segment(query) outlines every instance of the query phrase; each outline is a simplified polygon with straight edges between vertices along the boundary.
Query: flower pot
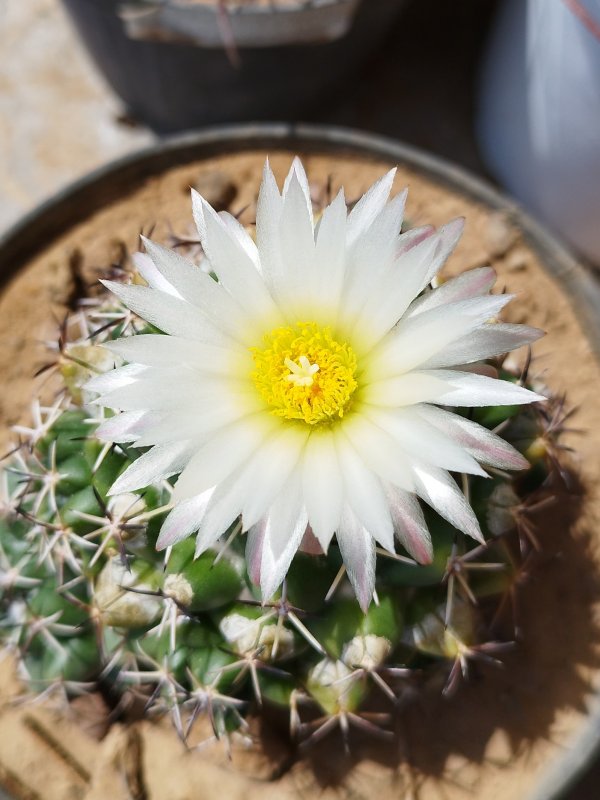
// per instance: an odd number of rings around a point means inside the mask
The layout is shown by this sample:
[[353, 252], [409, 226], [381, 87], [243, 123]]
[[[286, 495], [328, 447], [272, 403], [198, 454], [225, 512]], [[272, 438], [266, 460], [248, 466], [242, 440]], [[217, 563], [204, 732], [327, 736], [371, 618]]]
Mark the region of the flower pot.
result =
[[600, 113], [600, 17], [597, 4], [584, 0], [507, 0], [501, 7], [484, 62], [480, 91], [479, 140], [485, 158], [491, 170], [513, 195], [592, 262], [600, 264], [600, 234], [597, 223], [600, 207], [600, 137], [597, 130]]
[[126, 33], [133, 38], [147, 40], [158, 38], [163, 40], [184, 41], [211, 48], [223, 48], [225, 37], [229, 36], [238, 48], [267, 47], [334, 41], [348, 34], [360, 0], [318, 0], [307, 3], [291, 3], [263, 5], [231, 3], [220, 8], [216, 3], [196, 4], [191, 5], [180, 0], [171, 1], [154, 5], [145, 3], [125, 2], [119, 6], [119, 15], [124, 20]]
[[[2, 399], [2, 426], [25, 417], [33, 385], [32, 374], [45, 358], [39, 339], [50, 337], [62, 312], [107, 268], [125, 261], [136, 248], [140, 230], [152, 230], [155, 240], [190, 236], [188, 186], [198, 186], [213, 204], [242, 213], [243, 222], [253, 222], [255, 194], [266, 154], [280, 178], [295, 153], [303, 155], [316, 202], [343, 183], [350, 199], [359, 195], [386, 167], [399, 164], [396, 190], [410, 183], [407, 217], [416, 226], [427, 220], [437, 225], [460, 213], [468, 218], [465, 236], [447, 268], [449, 274], [491, 262], [505, 285], [517, 294], [509, 319], [544, 327], [549, 335], [536, 346], [533, 368], [556, 392], [567, 391], [569, 404], [580, 407], [572, 425], [586, 429], [586, 437], [566, 439], [577, 447], [578, 461], [571, 466], [580, 494], [563, 497], [538, 520], [545, 540], [541, 565], [519, 592], [519, 618], [524, 640], [500, 670], [489, 669], [446, 701], [434, 686], [418, 702], [399, 711], [397, 737], [392, 745], [365, 741], [345, 759], [337, 739], [326, 740], [299, 761], [280, 736], [263, 732], [260, 748], [234, 748], [231, 763], [219, 748], [187, 753], [167, 723], [114, 724], [101, 742], [80, 729], [95, 715], [107, 723], [102, 697], [77, 703], [61, 715], [46, 708], [1, 706], [0, 779], [17, 798], [28, 790], [50, 800], [72, 795], [87, 798], [146, 796], [184, 798], [202, 789], [204, 797], [258, 798], [303, 797], [320, 794], [326, 784], [339, 796], [394, 798], [418, 790], [418, 798], [462, 798], [466, 787], [472, 796], [495, 800], [547, 800], [558, 797], [590, 760], [597, 740], [598, 718], [593, 709], [594, 689], [600, 676], [593, 619], [600, 599], [599, 478], [598, 448], [600, 372], [599, 290], [590, 278], [551, 238], [507, 200], [457, 168], [405, 146], [371, 136], [332, 129], [277, 125], [221, 129], [174, 140], [98, 171], [31, 214], [0, 242], [0, 273], [5, 281], [0, 299], [0, 363], [10, 392]], [[19, 690], [5, 659], [0, 687], [3, 699], [14, 697]]]
[[249, 7], [232, 10], [225, 20], [214, 4], [188, 5], [177, 2], [155, 7], [146, 5], [147, 13], [141, 14], [119, 0], [63, 0], [66, 7], [97, 66], [132, 114], [162, 133], [230, 121], [276, 118], [299, 119], [343, 82], [359, 66], [385, 36], [404, 4], [404, 0], [339, 0], [298, 5]]

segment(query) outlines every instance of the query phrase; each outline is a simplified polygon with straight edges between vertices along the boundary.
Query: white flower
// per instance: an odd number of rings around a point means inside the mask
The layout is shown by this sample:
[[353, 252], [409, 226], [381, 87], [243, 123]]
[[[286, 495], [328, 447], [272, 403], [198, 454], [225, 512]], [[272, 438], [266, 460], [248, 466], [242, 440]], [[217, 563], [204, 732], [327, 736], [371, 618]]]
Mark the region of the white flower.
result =
[[218, 214], [195, 192], [192, 205], [202, 244], [218, 282], [176, 253], [145, 239], [148, 257], [138, 260], [149, 286], [104, 282], [129, 308], [168, 335], [135, 335], [105, 345], [129, 364], [90, 381], [101, 405], [120, 412], [100, 426], [99, 435], [106, 440], [152, 446], [115, 483], [110, 493], [130, 492], [179, 473], [171, 510], [157, 544], [162, 549], [196, 532], [198, 554], [211, 547], [240, 514], [247, 536], [249, 571], [268, 599], [282, 581], [309, 524], [325, 551], [335, 534], [351, 581], [363, 608], [369, 604], [374, 586], [375, 542], [393, 552], [395, 536], [420, 563], [431, 560], [431, 543], [417, 495], [463, 532], [481, 541], [479, 523], [449, 471], [485, 475], [480, 463], [504, 469], [522, 469], [527, 463], [511, 446], [489, 431], [438, 406], [483, 406], [533, 402], [541, 397], [514, 384], [477, 374], [463, 366], [535, 341], [542, 333], [524, 326], [492, 322], [511, 296], [488, 294], [496, 278], [492, 268], [477, 268], [424, 293], [457, 243], [464, 223], [457, 219], [437, 231], [429, 227], [400, 232], [406, 192], [388, 202], [395, 171], [381, 178], [348, 213], [342, 190], [315, 225], [305, 171], [296, 158], [281, 194], [267, 162], [257, 205], [256, 242], [229, 213]]

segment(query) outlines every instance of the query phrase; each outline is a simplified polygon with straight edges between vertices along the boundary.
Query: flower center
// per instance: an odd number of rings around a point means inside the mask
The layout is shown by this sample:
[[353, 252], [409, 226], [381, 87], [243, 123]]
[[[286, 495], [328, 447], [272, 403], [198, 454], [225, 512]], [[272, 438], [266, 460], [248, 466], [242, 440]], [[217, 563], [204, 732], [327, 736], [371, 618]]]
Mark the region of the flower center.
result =
[[299, 419], [310, 425], [331, 421], [338, 417], [343, 417], [357, 386], [355, 375], [357, 364], [355, 354], [348, 344], [339, 342], [332, 338], [330, 327], [323, 327], [311, 322], [300, 322], [293, 326], [277, 328], [264, 336], [264, 347], [251, 349], [255, 367], [252, 377], [258, 390], [275, 415], [291, 420]]

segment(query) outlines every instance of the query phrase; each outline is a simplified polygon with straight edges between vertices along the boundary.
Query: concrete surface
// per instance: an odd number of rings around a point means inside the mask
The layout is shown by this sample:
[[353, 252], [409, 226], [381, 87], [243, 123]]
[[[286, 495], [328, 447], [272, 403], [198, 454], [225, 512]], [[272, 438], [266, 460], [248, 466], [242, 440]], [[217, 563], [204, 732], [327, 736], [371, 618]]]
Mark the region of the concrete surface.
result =
[[154, 135], [142, 128], [131, 128], [118, 122], [119, 102], [109, 92], [89, 61], [57, 0], [0, 0], [0, 230], [6, 227], [35, 204], [75, 178], [109, 160], [150, 142]]

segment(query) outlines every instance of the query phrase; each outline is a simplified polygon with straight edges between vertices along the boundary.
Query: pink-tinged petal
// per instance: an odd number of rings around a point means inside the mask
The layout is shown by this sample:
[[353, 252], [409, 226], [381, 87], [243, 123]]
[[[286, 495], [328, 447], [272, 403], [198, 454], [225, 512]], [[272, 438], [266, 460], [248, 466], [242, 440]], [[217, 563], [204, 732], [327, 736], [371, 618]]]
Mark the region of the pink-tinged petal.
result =
[[305, 532], [299, 547], [299, 551], [309, 555], [317, 556], [318, 555], [323, 555], [325, 551], [323, 549], [314, 534], [310, 525], [307, 525]]
[[188, 462], [197, 446], [194, 442], [186, 441], [156, 446], [132, 462], [129, 466], [117, 479], [109, 491], [109, 496], [133, 491], [153, 484], [180, 472]]
[[266, 529], [263, 543], [260, 576], [263, 601], [270, 599], [283, 580], [306, 531], [307, 515], [303, 506], [302, 487], [300, 472], [296, 469], [266, 514]]
[[529, 467], [528, 460], [511, 445], [500, 437], [484, 427], [461, 416], [432, 406], [422, 406], [415, 411], [426, 420], [451, 438], [480, 462], [502, 469], [521, 470]]
[[179, 504], [169, 513], [162, 526], [155, 548], [160, 551], [185, 539], [199, 528], [214, 490], [210, 489], [202, 494]]
[[413, 493], [405, 491], [387, 482], [384, 487], [389, 504], [397, 538], [407, 551], [413, 557], [421, 564], [430, 564], [433, 557], [433, 548], [430, 533], [427, 527], [423, 513], [418, 500]]
[[415, 300], [408, 309], [406, 314], [407, 318], [447, 304], [454, 303], [485, 295], [491, 290], [496, 281], [496, 271], [491, 267], [482, 267], [469, 270], [456, 277], [444, 282], [440, 287], [430, 291]]
[[453, 479], [446, 471], [423, 465], [414, 465], [414, 469], [417, 494], [441, 516], [461, 531], [484, 544], [484, 541], [478, 521], [471, 507]]
[[530, 345], [545, 335], [544, 331], [523, 325], [503, 323], [487, 324], [446, 346], [421, 365], [425, 368], [430, 369], [447, 367], [466, 364], [510, 352], [524, 346]]
[[435, 228], [429, 224], [421, 227], [412, 228], [401, 234], [398, 238], [396, 244], [396, 259], [398, 259], [414, 247], [424, 241], [435, 233]]
[[337, 540], [348, 577], [362, 609], [366, 613], [372, 599], [375, 585], [375, 564], [376, 558], [375, 543], [369, 532], [365, 529], [349, 506], [345, 506], [342, 515], [339, 529], [337, 533]]
[[261, 580], [261, 569], [263, 545], [267, 527], [267, 518], [263, 518], [247, 532], [246, 553], [246, 563], [249, 577], [252, 583], [256, 586], [260, 586]]

